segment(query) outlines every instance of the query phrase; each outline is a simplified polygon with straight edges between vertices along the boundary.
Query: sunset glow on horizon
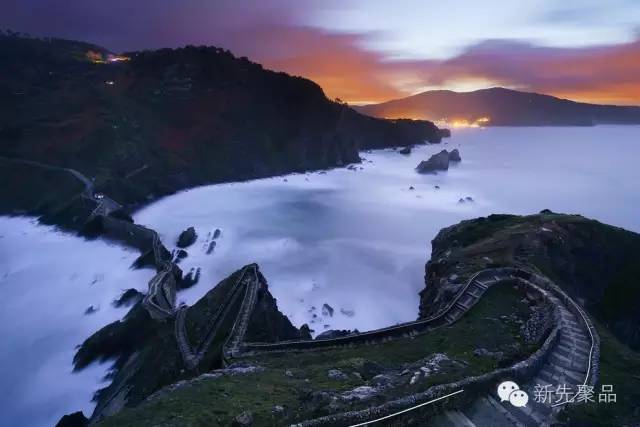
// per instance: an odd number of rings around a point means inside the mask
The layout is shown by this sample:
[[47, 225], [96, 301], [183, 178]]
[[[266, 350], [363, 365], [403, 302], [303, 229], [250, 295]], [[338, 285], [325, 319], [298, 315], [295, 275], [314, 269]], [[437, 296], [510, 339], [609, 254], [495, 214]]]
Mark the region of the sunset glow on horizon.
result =
[[228, 49], [238, 56], [246, 56], [268, 68], [306, 77], [318, 83], [330, 98], [339, 98], [351, 104], [376, 103], [405, 97], [427, 90], [444, 89], [466, 91], [498, 86], [553, 95], [579, 101], [640, 106], [640, 4], [633, 0], [568, 0], [561, 4], [552, 0], [532, 0], [525, 3], [488, 0], [481, 4], [463, 0], [450, 0], [444, 8], [437, 3], [412, 0], [394, 4], [380, 0], [318, 1], [273, 0], [269, 2], [221, 0], [211, 4], [190, 0], [164, 2], [115, 0], [107, 4], [96, 0], [60, 2], [53, 0], [25, 0], [0, 16], [0, 26], [37, 35], [61, 37], [92, 42], [117, 52], [188, 45], [214, 45]]

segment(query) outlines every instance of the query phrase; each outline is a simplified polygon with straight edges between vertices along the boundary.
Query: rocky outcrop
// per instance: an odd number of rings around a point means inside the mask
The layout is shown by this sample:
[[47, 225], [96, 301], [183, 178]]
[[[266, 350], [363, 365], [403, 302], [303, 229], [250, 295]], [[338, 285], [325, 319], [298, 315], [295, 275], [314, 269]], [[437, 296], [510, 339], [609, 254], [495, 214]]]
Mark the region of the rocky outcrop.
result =
[[117, 308], [123, 307], [127, 307], [135, 304], [142, 300], [143, 294], [135, 289], [131, 288], [123, 292], [121, 296], [117, 299], [113, 301], [112, 305]]
[[288, 318], [278, 310], [277, 301], [268, 290], [266, 280], [260, 273], [259, 278], [261, 282], [261, 286], [258, 292], [256, 304], [251, 315], [245, 337], [245, 340], [253, 342], [275, 342], [280, 341], [306, 339], [310, 335], [306, 332], [293, 326]]
[[407, 146], [398, 151], [399, 153], [400, 154], [407, 155], [411, 154], [412, 150], [410, 146]]
[[[377, 119], [360, 114], [344, 104], [328, 99], [318, 84], [306, 79], [264, 69], [261, 65], [216, 47], [190, 47], [131, 53], [131, 61], [105, 65], [93, 64], [78, 50], [82, 43], [53, 39], [42, 40], [0, 34], [0, 79], [9, 94], [30, 87], [28, 96], [0, 96], [0, 156], [34, 160], [81, 171], [95, 180], [95, 191], [109, 195], [125, 206], [138, 204], [197, 185], [243, 180], [334, 167], [359, 162], [359, 150], [441, 141], [442, 132], [429, 121]], [[31, 174], [9, 171], [0, 190], [0, 213], [26, 212], [37, 215], [47, 214], [51, 223], [77, 229], [85, 223], [73, 219], [82, 217], [84, 205], [73, 199], [77, 183], [69, 176], [41, 171]], [[0, 178], [4, 178], [4, 168], [0, 166]], [[106, 51], [101, 47], [85, 48]]]
[[197, 239], [197, 234], [194, 227], [188, 227], [187, 229], [181, 232], [177, 240], [177, 246], [180, 248], [186, 248], [192, 245]]
[[458, 149], [455, 149], [450, 152], [443, 150], [437, 154], [433, 155], [426, 161], [422, 161], [416, 168], [417, 172], [423, 174], [432, 173], [436, 173], [439, 171], [447, 171], [451, 162], [460, 162], [461, 158]]
[[417, 173], [435, 173], [439, 171], [445, 171], [449, 169], [449, 163], [454, 162], [460, 162], [462, 159], [457, 147], [450, 152], [443, 150], [438, 153], [431, 156], [428, 161], [423, 160], [416, 168]]
[[449, 154], [446, 149], [436, 154], [431, 156], [427, 161], [421, 161], [416, 168], [417, 172], [422, 174], [435, 173], [439, 171], [444, 171], [448, 170], [449, 166]]
[[55, 427], [84, 427], [88, 426], [89, 421], [81, 411], [78, 411], [73, 413], [65, 415], [59, 420]]
[[223, 366], [223, 348], [236, 330], [237, 319], [244, 315], [245, 297], [248, 291], [255, 289], [256, 293], [255, 303], [250, 308], [245, 334], [246, 338], [270, 344], [281, 340], [310, 339], [309, 331], [295, 328], [286, 316], [278, 310], [276, 301], [270, 293], [266, 281], [256, 265], [250, 265], [232, 274], [213, 288], [191, 307], [182, 306], [174, 317], [155, 320], [141, 302], [137, 302], [123, 319], [106, 326], [87, 339], [79, 348], [74, 358], [74, 369], [79, 370], [96, 361], [115, 360], [110, 376], [113, 381], [110, 385], [96, 393], [97, 404], [92, 419], [97, 419], [117, 412], [124, 407], [136, 405], [156, 391], [165, 386]]
[[440, 231], [432, 243], [432, 257], [426, 267], [426, 287], [421, 293], [420, 316], [426, 317], [439, 311], [462, 284], [451, 278], [479, 268], [501, 266], [525, 266], [536, 268], [557, 283], [573, 298], [582, 303], [589, 313], [609, 328], [619, 339], [633, 348], [640, 348], [640, 315], [634, 307], [640, 296], [640, 235], [576, 215], [563, 215], [546, 210], [539, 214], [530, 216], [496, 215], [465, 221]]
[[462, 160], [458, 149], [453, 149], [449, 154], [449, 161], [452, 162], [459, 162]]
[[334, 309], [329, 304], [325, 303], [322, 305], [322, 309], [321, 309], [323, 316], [328, 317], [333, 317]]

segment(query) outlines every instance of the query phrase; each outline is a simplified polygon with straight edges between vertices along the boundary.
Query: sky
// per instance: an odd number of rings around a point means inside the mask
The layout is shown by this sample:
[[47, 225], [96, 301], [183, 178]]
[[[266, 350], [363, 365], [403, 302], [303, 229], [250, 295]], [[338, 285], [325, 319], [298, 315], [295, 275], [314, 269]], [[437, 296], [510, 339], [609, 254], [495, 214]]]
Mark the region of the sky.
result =
[[179, 47], [187, 44], [220, 46], [272, 68], [312, 79], [320, 84], [328, 96], [356, 104], [385, 101], [433, 89], [470, 90], [496, 86], [539, 92], [589, 102], [640, 105], [640, 0], [482, 0], [396, 0], [109, 0], [0, 0], [0, 27], [39, 36], [54, 36], [94, 42], [116, 52], [164, 47]]

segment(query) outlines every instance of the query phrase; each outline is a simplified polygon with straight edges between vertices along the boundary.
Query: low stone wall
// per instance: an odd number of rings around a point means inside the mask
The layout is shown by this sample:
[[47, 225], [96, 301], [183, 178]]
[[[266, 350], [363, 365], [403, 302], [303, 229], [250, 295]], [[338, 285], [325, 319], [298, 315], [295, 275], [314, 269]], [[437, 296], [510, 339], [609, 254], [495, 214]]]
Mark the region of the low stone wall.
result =
[[589, 373], [589, 384], [596, 385], [599, 379], [600, 365], [600, 339], [595, 326], [589, 316], [585, 313], [583, 309], [579, 307], [575, 301], [568, 296], [559, 286], [543, 275], [530, 273], [524, 270], [518, 269], [513, 269], [517, 271], [515, 274], [527, 279], [539, 286], [550, 291], [563, 302], [567, 309], [579, 319], [583, 321], [590, 334], [592, 342], [592, 348], [590, 354], [591, 359]]
[[[460, 390], [464, 390], [463, 392], [445, 399], [439, 402], [419, 408], [407, 414], [414, 417], [434, 415], [446, 409], [455, 409], [470, 403], [480, 395], [493, 393], [497, 383], [507, 378], [521, 382], [525, 382], [537, 373], [546, 361], [559, 336], [559, 309], [555, 304], [553, 314], [555, 326], [551, 331], [540, 348], [528, 358], [509, 367], [495, 370], [479, 376], [469, 377], [456, 382], [433, 386], [422, 392], [400, 398], [375, 407], [317, 418], [292, 425], [292, 427], [335, 426], [346, 426], [374, 420]], [[548, 300], [547, 293], [534, 284], [533, 289]]]
[[599, 369], [599, 338], [591, 320], [573, 300], [558, 286], [546, 277], [519, 268], [502, 268], [493, 270], [495, 276], [513, 276], [502, 280], [525, 284], [542, 296], [554, 306], [553, 315], [554, 326], [541, 347], [527, 359], [507, 368], [498, 369], [480, 376], [469, 377], [457, 382], [434, 386], [423, 392], [403, 397], [378, 406], [357, 411], [351, 411], [306, 421], [293, 425], [293, 427], [330, 426], [346, 426], [374, 420], [458, 391], [463, 389], [463, 392], [429, 405], [416, 409], [389, 422], [397, 422], [402, 417], [410, 417], [434, 415], [448, 409], [456, 409], [468, 404], [481, 395], [491, 393], [498, 382], [507, 378], [520, 382], [525, 382], [532, 378], [544, 365], [560, 335], [560, 306], [548, 296], [552, 295], [559, 299], [563, 305], [579, 319], [584, 321], [592, 336], [592, 347], [589, 376], [587, 382], [593, 385], [597, 384]]
[[108, 216], [100, 217], [103, 233], [105, 237], [125, 243], [128, 246], [133, 247], [139, 250], [143, 253], [152, 250], [155, 231], [140, 225]]
[[463, 296], [474, 281], [495, 277], [496, 269], [490, 270], [483, 270], [473, 275], [451, 301], [440, 313], [428, 318], [361, 333], [345, 336], [322, 340], [283, 341], [275, 343], [242, 343], [241, 350], [245, 355], [266, 352], [289, 351], [303, 351], [353, 345], [366, 345], [409, 336], [421, 333], [433, 328], [446, 324], [445, 316], [455, 305], [458, 300]]

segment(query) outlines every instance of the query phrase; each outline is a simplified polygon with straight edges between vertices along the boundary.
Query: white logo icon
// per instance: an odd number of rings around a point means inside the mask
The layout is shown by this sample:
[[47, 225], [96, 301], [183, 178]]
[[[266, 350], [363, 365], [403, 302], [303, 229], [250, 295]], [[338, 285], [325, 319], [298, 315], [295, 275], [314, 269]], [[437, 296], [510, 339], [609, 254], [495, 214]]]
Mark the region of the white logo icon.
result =
[[511, 392], [509, 396], [509, 401], [513, 406], [518, 407], [525, 407], [528, 402], [529, 398], [527, 393], [522, 390], [516, 390], [512, 392]]
[[524, 407], [528, 402], [529, 398], [527, 393], [519, 388], [518, 384], [512, 381], [504, 381], [498, 385], [497, 393], [501, 400], [501, 402], [509, 401], [513, 406], [518, 407]]

